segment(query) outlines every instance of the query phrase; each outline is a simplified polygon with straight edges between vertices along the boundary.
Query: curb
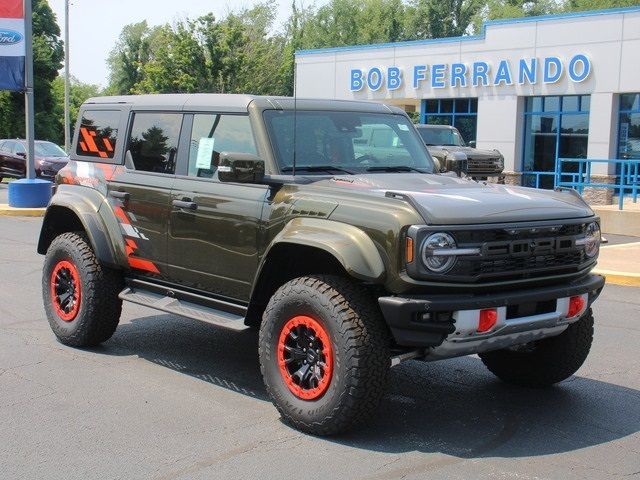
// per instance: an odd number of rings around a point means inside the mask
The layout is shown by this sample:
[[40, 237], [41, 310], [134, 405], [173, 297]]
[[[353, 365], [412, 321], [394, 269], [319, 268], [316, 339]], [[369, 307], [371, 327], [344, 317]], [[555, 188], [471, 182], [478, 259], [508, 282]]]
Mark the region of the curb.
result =
[[640, 287], [640, 274], [607, 270], [602, 270], [596, 269], [592, 273], [603, 275], [606, 279], [606, 283], [611, 284], [617, 285], [628, 286]]
[[11, 207], [6, 204], [0, 204], [0, 216], [12, 216], [35, 217], [40, 217], [44, 216], [47, 208], [17, 208]]

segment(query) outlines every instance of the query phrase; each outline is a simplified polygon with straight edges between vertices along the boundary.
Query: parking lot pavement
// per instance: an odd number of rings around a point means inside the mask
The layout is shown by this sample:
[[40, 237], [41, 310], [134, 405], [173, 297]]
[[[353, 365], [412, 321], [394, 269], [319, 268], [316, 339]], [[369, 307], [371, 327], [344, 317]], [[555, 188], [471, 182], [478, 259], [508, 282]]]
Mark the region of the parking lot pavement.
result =
[[57, 343], [48, 327], [42, 307], [40, 285], [42, 259], [34, 250], [41, 219], [0, 217], [0, 457], [3, 479], [208, 479], [213, 478], [390, 479], [401, 478], [478, 479], [579, 479], [640, 478], [640, 289], [608, 286], [595, 308], [597, 327], [592, 354], [578, 374], [555, 388], [535, 390], [507, 386], [494, 379], [474, 356], [437, 363], [408, 362], [392, 369], [390, 390], [371, 425], [348, 435], [324, 439], [303, 435], [281, 423], [263, 388], [258, 368], [256, 335], [253, 331], [239, 333], [125, 304], [122, 322], [114, 337], [99, 348], [82, 350], [69, 348]]

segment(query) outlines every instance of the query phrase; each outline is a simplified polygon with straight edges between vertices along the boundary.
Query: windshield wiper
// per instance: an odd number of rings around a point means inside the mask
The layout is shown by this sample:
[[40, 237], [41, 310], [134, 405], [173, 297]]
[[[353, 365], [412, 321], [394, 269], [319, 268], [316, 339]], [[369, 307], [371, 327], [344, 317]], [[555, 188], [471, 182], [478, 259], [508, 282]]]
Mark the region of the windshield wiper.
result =
[[[346, 173], [354, 176], [354, 172], [344, 168], [330, 165], [313, 165], [311, 166], [296, 166], [295, 169], [296, 171], [315, 172], [329, 172], [334, 171]], [[291, 172], [294, 170], [293, 166], [282, 167], [282, 172]]]
[[366, 171], [371, 172], [410, 172], [427, 173], [420, 169], [413, 167], [402, 165], [398, 165], [396, 166], [374, 166], [366, 168]]

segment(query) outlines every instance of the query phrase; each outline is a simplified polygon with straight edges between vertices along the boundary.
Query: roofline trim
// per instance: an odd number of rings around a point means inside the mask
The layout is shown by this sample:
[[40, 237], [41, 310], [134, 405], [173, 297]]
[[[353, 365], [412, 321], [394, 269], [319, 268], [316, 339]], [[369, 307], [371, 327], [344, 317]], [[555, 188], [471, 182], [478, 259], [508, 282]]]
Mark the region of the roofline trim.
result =
[[633, 6], [631, 7], [625, 7], [558, 14], [491, 20], [483, 23], [480, 34], [476, 35], [466, 35], [462, 36], [408, 41], [372, 44], [322, 48], [318, 49], [299, 50], [294, 53], [296, 57], [307, 55], [344, 52], [382, 48], [388, 48], [456, 42], [463, 41], [483, 40], [486, 36], [487, 27], [498, 25], [505, 25], [534, 22], [560, 20], [570, 18], [577, 18], [640, 12], [640, 6]]

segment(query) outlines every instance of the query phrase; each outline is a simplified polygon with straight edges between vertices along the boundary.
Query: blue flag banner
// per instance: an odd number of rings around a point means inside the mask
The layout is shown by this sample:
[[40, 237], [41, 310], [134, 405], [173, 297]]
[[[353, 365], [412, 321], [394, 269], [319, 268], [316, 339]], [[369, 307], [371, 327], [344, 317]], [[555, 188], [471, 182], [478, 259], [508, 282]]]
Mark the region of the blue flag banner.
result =
[[25, 28], [23, 8], [23, 0], [0, 0], [0, 90], [23, 91], [25, 84]]

